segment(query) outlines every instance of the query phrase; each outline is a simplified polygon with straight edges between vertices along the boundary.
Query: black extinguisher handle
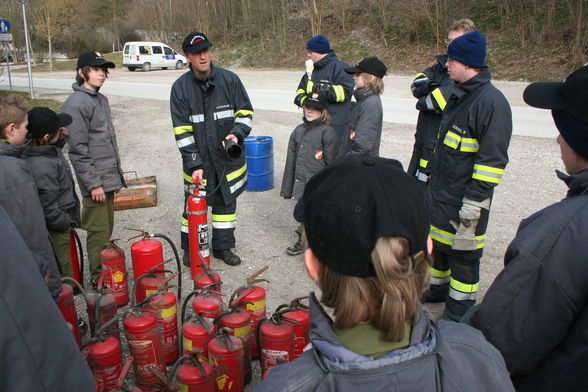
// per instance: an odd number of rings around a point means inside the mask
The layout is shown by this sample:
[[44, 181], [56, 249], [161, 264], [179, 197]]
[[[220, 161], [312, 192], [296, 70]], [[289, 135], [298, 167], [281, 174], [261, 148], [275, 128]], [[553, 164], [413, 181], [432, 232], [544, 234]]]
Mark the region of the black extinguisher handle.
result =
[[172, 249], [174, 256], [176, 260], [176, 264], [178, 273], [178, 302], [182, 301], [181, 300], [182, 290], [182, 267], [180, 263], [180, 260], [178, 252], [176, 247], [172, 241], [169, 237], [163, 234], [153, 234], [154, 239], [155, 238], [161, 238], [167, 241]]

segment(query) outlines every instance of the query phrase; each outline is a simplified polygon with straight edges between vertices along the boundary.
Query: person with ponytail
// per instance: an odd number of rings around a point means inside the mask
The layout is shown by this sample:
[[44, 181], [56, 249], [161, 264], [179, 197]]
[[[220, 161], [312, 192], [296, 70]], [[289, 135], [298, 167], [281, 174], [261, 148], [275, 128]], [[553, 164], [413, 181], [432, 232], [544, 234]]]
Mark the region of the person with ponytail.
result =
[[432, 242], [428, 236], [429, 226], [422, 189], [414, 178], [406, 174], [398, 160], [352, 155], [339, 158], [309, 180], [294, 213], [296, 219], [304, 222], [307, 247], [304, 253], [305, 266], [309, 276], [316, 282], [321, 291], [320, 302], [332, 310], [333, 319], [327, 314], [314, 293], [310, 293], [311, 347], [295, 361], [278, 365], [258, 387], [256, 391], [305, 391], [309, 390], [364, 391], [380, 390], [411, 391], [475, 390], [480, 391], [514, 391], [502, 356], [478, 331], [466, 325], [447, 321], [432, 321], [419, 302], [428, 285], [428, 269], [431, 264]]

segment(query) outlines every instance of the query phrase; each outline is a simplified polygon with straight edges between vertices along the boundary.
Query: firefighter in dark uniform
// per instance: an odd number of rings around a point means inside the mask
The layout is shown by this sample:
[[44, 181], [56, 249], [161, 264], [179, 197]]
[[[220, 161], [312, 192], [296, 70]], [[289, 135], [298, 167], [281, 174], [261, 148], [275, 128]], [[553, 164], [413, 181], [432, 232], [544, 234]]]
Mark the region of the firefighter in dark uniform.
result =
[[431, 173], [426, 191], [426, 197], [431, 223], [431, 236], [434, 241], [434, 266], [430, 269], [431, 287], [423, 296], [423, 302], [446, 302], [444, 317], [457, 321], [475, 303], [479, 281], [479, 266], [484, 246], [485, 235], [494, 187], [499, 184], [508, 161], [507, 151], [512, 131], [511, 109], [505, 97], [490, 82], [490, 71], [485, 67], [486, 38], [477, 30], [453, 39], [448, 48], [448, 74], [456, 83], [448, 97], [440, 126], [438, 142], [430, 164]]
[[318, 35], [309, 39], [306, 46], [308, 59], [313, 62], [309, 69], [307, 63], [307, 71], [300, 80], [294, 101], [296, 105], [302, 108], [309, 93], [316, 92], [326, 96], [328, 103], [328, 111], [331, 118], [331, 126], [335, 129], [341, 145], [347, 138], [347, 125], [348, 113], [350, 109], [350, 101], [353, 93], [354, 83], [352, 76], [344, 71], [349, 65], [339, 59], [331, 48], [328, 39], [322, 35]]
[[243, 85], [238, 76], [232, 72], [213, 65], [211, 58], [211, 49], [212, 44], [204, 34], [197, 32], [192, 32], [185, 38], [182, 47], [188, 61], [190, 70], [178, 78], [173, 84], [170, 99], [171, 114], [176, 142], [182, 156], [185, 191], [184, 211], [181, 224], [181, 241], [184, 254], [184, 264], [189, 266], [188, 224], [186, 207], [189, 185], [199, 179], [206, 179], [207, 202], [212, 208], [212, 242], [213, 256], [224, 261], [227, 265], [238, 265], [242, 260], [230, 250], [235, 247], [234, 231], [236, 226], [236, 199], [246, 187], [247, 177], [245, 158], [229, 159], [224, 148], [229, 141], [241, 144], [251, 131], [253, 111], [250, 101]]
[[[429, 170], [428, 165], [437, 142], [437, 136], [442, 112], [447, 102], [443, 96], [443, 88], [453, 86], [454, 82], [448, 77], [446, 64], [448, 58], [447, 54], [435, 56], [436, 62], [425, 70], [417, 74], [411, 86], [412, 95], [419, 100], [415, 106], [419, 112], [415, 136], [415, 142], [412, 155], [407, 172], [410, 176], [415, 176], [421, 185], [425, 185], [428, 180]], [[468, 32], [475, 30], [475, 24], [469, 19], [461, 19], [453, 22], [445, 41], [448, 45], [454, 39]], [[436, 99], [431, 99], [432, 95]]]

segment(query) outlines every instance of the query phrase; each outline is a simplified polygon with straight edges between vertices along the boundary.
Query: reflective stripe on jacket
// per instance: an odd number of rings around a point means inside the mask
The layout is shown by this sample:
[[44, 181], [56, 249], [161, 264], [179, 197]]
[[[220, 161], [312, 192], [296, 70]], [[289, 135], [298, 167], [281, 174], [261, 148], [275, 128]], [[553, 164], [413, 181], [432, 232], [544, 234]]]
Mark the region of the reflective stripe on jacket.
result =
[[171, 116], [177, 145], [182, 156], [184, 178], [190, 181], [194, 170], [203, 168], [206, 181], [208, 194], [217, 187], [217, 179], [221, 179], [220, 191], [226, 204], [231, 204], [244, 189], [247, 181], [247, 174], [244, 154], [239, 159], [229, 160], [221, 143], [227, 135], [234, 134], [241, 144], [249, 134], [252, 126], [253, 109], [245, 88], [237, 75], [230, 71], [213, 65], [210, 77], [203, 79], [197, 78], [191, 69], [178, 78], [173, 84], [170, 99]]
[[[442, 252], [450, 252], [453, 237], [455, 230], [450, 221], [459, 222], [459, 212], [464, 197], [477, 202], [492, 198], [494, 187], [499, 184], [508, 161], [507, 153], [512, 131], [511, 109], [505, 97], [490, 82], [490, 71], [486, 69], [464, 83], [456, 84], [450, 95], [441, 121], [439, 135], [435, 152], [429, 164], [431, 173], [430, 182], [426, 195], [432, 227], [431, 234]], [[468, 254], [473, 257], [481, 256], [488, 217], [488, 211], [483, 209], [475, 234], [480, 242], [478, 248], [480, 252], [476, 255], [471, 255], [472, 252], [460, 252], [461, 256]]]

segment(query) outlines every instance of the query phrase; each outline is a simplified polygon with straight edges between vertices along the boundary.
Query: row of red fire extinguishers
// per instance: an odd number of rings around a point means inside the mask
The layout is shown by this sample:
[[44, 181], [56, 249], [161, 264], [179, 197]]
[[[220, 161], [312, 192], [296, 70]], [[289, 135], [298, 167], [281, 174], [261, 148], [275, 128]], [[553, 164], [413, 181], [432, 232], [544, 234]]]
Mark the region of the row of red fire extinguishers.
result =
[[[260, 359], [262, 379], [278, 364], [291, 361], [298, 357], [309, 344], [309, 319], [308, 308], [298, 297], [288, 305], [280, 305], [270, 318], [266, 318], [266, 290], [256, 284], [266, 279], [256, 279], [267, 267], [262, 268], [247, 279], [247, 284], [235, 290], [225, 305], [221, 277], [210, 269], [206, 198], [201, 190], [188, 200], [191, 273], [195, 288], [181, 302], [181, 266], [177, 251], [172, 241], [166, 236], [144, 232], [130, 239], [137, 239], [131, 246], [134, 286], [129, 297], [124, 251], [112, 241], [100, 252], [103, 270], [96, 294], [86, 294], [76, 279], [64, 278], [59, 307], [94, 375], [97, 392], [137, 391], [242, 391], [252, 378], [251, 359]], [[90, 338], [82, 342], [72, 286], [77, 288], [85, 299], [90, 328]], [[157, 238], [165, 239], [172, 248], [177, 264], [177, 274], [165, 268], [162, 243]], [[123, 365], [120, 323], [121, 318], [130, 356]], [[133, 364], [134, 384], [126, 377]], [[176, 276], [178, 281], [176, 295], [171, 282]], [[129, 310], [118, 310], [130, 302]], [[182, 303], [181, 311], [178, 319], [178, 303]], [[192, 312], [186, 312], [189, 304]]]

